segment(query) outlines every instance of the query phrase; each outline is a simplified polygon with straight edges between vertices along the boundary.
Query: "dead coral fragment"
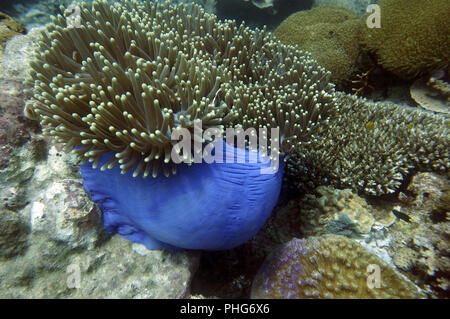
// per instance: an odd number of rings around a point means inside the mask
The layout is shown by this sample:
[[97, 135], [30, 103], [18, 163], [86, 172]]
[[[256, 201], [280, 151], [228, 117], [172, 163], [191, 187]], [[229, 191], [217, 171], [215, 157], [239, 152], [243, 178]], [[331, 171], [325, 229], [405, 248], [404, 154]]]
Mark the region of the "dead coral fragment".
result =
[[[282, 246], [268, 257], [258, 272], [253, 282], [251, 294], [252, 298], [355, 298], [422, 298], [426, 296], [418, 288], [405, 277], [396, 272], [394, 268], [353, 240], [337, 235], [329, 235], [321, 237], [310, 237], [306, 239], [299, 239], [295, 238]], [[376, 272], [375, 268], [379, 270], [379, 282], [375, 280]]]
[[413, 79], [419, 77], [435, 70], [445, 68], [450, 62], [450, 23], [450, 1], [446, 0], [382, 0], [378, 2], [381, 9], [381, 28], [368, 28], [363, 19], [362, 26], [363, 41], [369, 51], [375, 54], [380, 65], [385, 69], [404, 79]]
[[450, 83], [445, 80], [445, 71], [441, 70], [434, 73], [430, 76], [426, 76], [419, 79], [414, 82], [410, 89], [411, 97], [424, 109], [440, 113], [450, 114]]

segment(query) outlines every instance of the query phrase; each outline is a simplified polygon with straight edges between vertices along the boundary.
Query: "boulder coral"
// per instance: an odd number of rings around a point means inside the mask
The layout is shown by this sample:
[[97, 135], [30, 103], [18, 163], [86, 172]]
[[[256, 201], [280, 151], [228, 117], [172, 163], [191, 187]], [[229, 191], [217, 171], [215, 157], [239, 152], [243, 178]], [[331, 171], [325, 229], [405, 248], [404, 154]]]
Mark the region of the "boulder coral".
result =
[[450, 15], [450, 1], [446, 0], [380, 0], [379, 4], [381, 11], [381, 28], [369, 28], [363, 22], [362, 31], [362, 40], [367, 50], [377, 57], [378, 64], [388, 71], [403, 79], [414, 79], [436, 70], [445, 68], [449, 64], [450, 58]]
[[296, 45], [302, 50], [309, 51], [314, 58], [324, 67], [332, 73], [331, 77], [331, 81], [335, 83], [338, 89], [348, 88], [351, 84], [351, 80], [353, 75], [363, 70], [367, 64], [366, 57], [362, 52], [360, 44], [360, 20], [358, 15], [348, 9], [328, 6], [322, 6], [309, 10], [296, 12], [283, 21], [274, 32], [275, 36], [284, 43]]
[[251, 293], [251, 298], [273, 298], [277, 299], [312, 298], [328, 298], [332, 299], [349, 298], [371, 299], [376, 298], [424, 298], [425, 294], [416, 286], [405, 277], [401, 275], [390, 265], [355, 241], [339, 235], [328, 235], [321, 237], [310, 237], [306, 239], [299, 239], [295, 238], [270, 254], [261, 267], [254, 280]]

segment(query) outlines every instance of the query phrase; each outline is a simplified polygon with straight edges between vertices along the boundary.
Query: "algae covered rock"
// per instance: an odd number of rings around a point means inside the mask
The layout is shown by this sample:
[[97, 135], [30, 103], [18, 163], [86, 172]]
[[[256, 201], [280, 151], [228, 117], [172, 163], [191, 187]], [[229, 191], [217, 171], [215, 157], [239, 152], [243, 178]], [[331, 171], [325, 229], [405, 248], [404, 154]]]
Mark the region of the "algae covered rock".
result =
[[366, 64], [365, 57], [361, 52], [360, 41], [360, 20], [358, 15], [352, 11], [344, 8], [322, 6], [309, 10], [296, 12], [283, 21], [280, 25], [274, 32], [275, 36], [284, 43], [298, 46], [302, 50], [309, 51], [314, 58], [324, 67], [332, 73], [331, 81], [337, 84], [338, 88], [349, 87], [352, 76], [362, 70]]
[[362, 40], [368, 50], [375, 55], [379, 63], [383, 68], [404, 79], [413, 79], [438, 69], [444, 68], [449, 64], [450, 58], [450, 15], [450, 1], [446, 0], [381, 0], [379, 4], [381, 11], [381, 28], [369, 28], [364, 24], [362, 30]]
[[19, 23], [9, 16], [1, 12], [0, 13], [0, 50], [8, 40], [15, 35], [19, 33], [24, 33], [25, 31], [21, 24]]
[[26, 248], [27, 242], [27, 236], [29, 229], [26, 224], [22, 219], [20, 215], [8, 209], [0, 208], [0, 258], [9, 258], [15, 256], [19, 254]]
[[339, 235], [329, 235], [321, 237], [310, 237], [306, 239], [294, 239], [283, 245], [266, 259], [253, 282], [251, 297], [256, 298], [392, 298], [420, 298], [425, 296], [418, 288], [405, 277], [396, 272], [393, 267], [355, 241]]

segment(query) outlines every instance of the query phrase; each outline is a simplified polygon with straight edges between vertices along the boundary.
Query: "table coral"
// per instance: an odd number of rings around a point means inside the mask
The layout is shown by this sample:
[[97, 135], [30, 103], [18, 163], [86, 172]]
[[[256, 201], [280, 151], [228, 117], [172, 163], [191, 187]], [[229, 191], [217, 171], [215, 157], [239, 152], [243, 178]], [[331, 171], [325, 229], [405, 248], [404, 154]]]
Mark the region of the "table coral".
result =
[[[251, 297], [256, 298], [389, 298], [422, 298], [426, 296], [413, 284], [406, 278], [395, 271], [393, 267], [354, 241], [345, 237], [336, 235], [329, 235], [321, 237], [312, 237], [305, 239], [295, 239], [283, 245], [269, 256], [261, 267], [253, 282]], [[379, 267], [380, 281], [379, 286], [369, 287], [370, 277], [373, 272], [369, 266]]]

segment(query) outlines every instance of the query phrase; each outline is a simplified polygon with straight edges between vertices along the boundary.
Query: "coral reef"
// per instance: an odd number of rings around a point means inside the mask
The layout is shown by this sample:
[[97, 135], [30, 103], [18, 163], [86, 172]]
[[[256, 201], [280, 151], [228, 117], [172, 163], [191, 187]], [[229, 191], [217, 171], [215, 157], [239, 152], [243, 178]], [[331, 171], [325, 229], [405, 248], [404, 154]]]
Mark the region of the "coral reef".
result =
[[265, 256], [274, 249], [277, 245], [286, 243], [295, 237], [300, 238], [330, 234], [338, 234], [364, 242], [369, 242], [378, 235], [379, 230], [383, 230], [391, 226], [397, 219], [392, 211], [395, 204], [373, 205], [364, 198], [347, 189], [336, 189], [330, 186], [320, 186], [309, 193], [292, 199], [276, 208], [262, 229], [252, 240], [252, 245], [260, 256]]
[[[8, 122], [8, 127], [0, 130], [1, 150], [0, 181], [0, 298], [176, 298], [188, 296], [192, 277], [198, 265], [199, 255], [195, 253], [180, 252], [176, 254], [146, 250], [144, 246], [131, 243], [117, 236], [112, 238], [104, 232], [100, 212], [89, 199], [82, 185], [75, 155], [62, 153], [62, 145], [55, 143], [54, 139], [40, 136], [38, 123], [24, 119], [22, 112], [24, 97], [22, 90], [26, 74], [29, 70], [27, 60], [40, 31], [36, 28], [27, 35], [19, 35], [7, 44], [14, 43], [0, 66], [2, 76], [7, 78], [0, 78], [0, 115], [2, 123]], [[73, 278], [79, 268], [80, 288], [75, 290]]]
[[[90, 11], [85, 3], [81, 9], [81, 26], [73, 29], [62, 16], [58, 16], [43, 36], [36, 60], [31, 62], [34, 90], [33, 101], [25, 106], [25, 113], [31, 118], [39, 118], [46, 133], [84, 157], [82, 164], [88, 160], [94, 164], [81, 165], [83, 184], [94, 202], [102, 209], [105, 230], [145, 245], [149, 249], [196, 249], [215, 250], [232, 248], [248, 240], [260, 229], [275, 205], [281, 188], [283, 165], [277, 172], [263, 173], [272, 166], [256, 154], [257, 162], [249, 162], [250, 151], [225, 144], [221, 139], [223, 126], [243, 114], [251, 114], [253, 107], [261, 108], [268, 104], [260, 126], [282, 122], [282, 137], [304, 134], [320, 122], [317, 112], [332, 102], [331, 94], [323, 90], [333, 88], [326, 81], [327, 73], [308, 60], [290, 59], [289, 47], [278, 47], [267, 34], [236, 26], [233, 21], [219, 22], [196, 5], [174, 5], [131, 1], [111, 5], [105, 1], [94, 1]], [[186, 129], [194, 140], [194, 148], [199, 138], [196, 123], [201, 130], [214, 129], [215, 153], [218, 147], [224, 151], [218, 161], [195, 163], [198, 152], [201, 160], [204, 155], [201, 138], [199, 149], [180, 149], [171, 134]], [[292, 113], [281, 114], [274, 103], [253, 101], [246, 94], [261, 96], [270, 93], [288, 102], [296, 98], [295, 106], [286, 106], [296, 110], [301, 106], [305, 110], [296, 117], [304, 119], [303, 123], [284, 122]], [[304, 89], [297, 92], [280, 82], [287, 77], [296, 89], [304, 69], [312, 74], [311, 78], [326, 78], [319, 86], [305, 81]], [[285, 64], [274, 74], [263, 70], [272, 54]], [[267, 58], [257, 51], [262, 47], [268, 47]], [[198, 17], [199, 24], [191, 24], [191, 16]], [[260, 87], [260, 83], [269, 79], [273, 81]], [[109, 171], [105, 172], [95, 169], [98, 165]], [[278, 161], [277, 150], [270, 155]], [[185, 162], [175, 162], [176, 154]], [[307, 100], [312, 95], [316, 96], [314, 100]], [[284, 72], [291, 72], [290, 79]], [[154, 179], [145, 179], [150, 174]]]
[[25, 82], [24, 80], [30, 78], [29, 71], [30, 71], [29, 64], [31, 57], [35, 53], [38, 46], [37, 44], [43, 30], [42, 26], [41, 28], [34, 28], [30, 30], [25, 35], [19, 34], [15, 36], [7, 42], [3, 51], [0, 51], [0, 78], [2, 79], [13, 80], [19, 82]]
[[0, 169], [5, 168], [8, 164], [10, 155], [14, 149], [23, 145], [30, 140], [31, 134], [40, 130], [36, 123], [25, 118], [22, 112], [23, 100], [24, 96], [22, 91], [23, 85], [21, 81], [0, 78], [0, 162]]
[[375, 55], [379, 65], [401, 78], [408, 79], [413, 79], [448, 66], [450, 59], [450, 43], [449, 39], [450, 29], [450, 2], [446, 0], [380, 0], [379, 5], [381, 9], [381, 28], [369, 28], [362, 22], [362, 40], [368, 51]]
[[[362, 197], [347, 190], [335, 189], [329, 186], [320, 186], [312, 192], [280, 204], [275, 209], [261, 231], [247, 243], [237, 248], [225, 252], [203, 253], [199, 271], [193, 279], [193, 292], [202, 294], [208, 297], [235, 298], [239, 297], [248, 298], [252, 281], [265, 258], [282, 244], [286, 244], [294, 238], [307, 239], [312, 236], [325, 236], [337, 230], [344, 230], [343, 234], [356, 241], [377, 256], [393, 266], [421, 289], [429, 297], [449, 297], [448, 279], [450, 239], [448, 233], [450, 223], [448, 219], [449, 196], [448, 183], [445, 177], [430, 173], [418, 173], [412, 179], [405, 193], [399, 193], [400, 201], [394, 197], [375, 198], [371, 196]], [[340, 227], [350, 223], [341, 222], [341, 214], [353, 211], [365, 218], [351, 220], [352, 227]], [[363, 234], [362, 230], [370, 225], [371, 231]], [[329, 227], [332, 223], [339, 227]]]
[[[82, 146], [75, 151], [95, 163], [103, 153], [112, 150], [118, 153], [119, 158], [113, 159], [104, 169], [119, 163], [124, 171], [139, 162], [137, 174], [150, 174], [151, 169], [163, 165], [165, 174], [169, 172], [170, 132], [182, 127], [192, 130], [194, 119], [202, 119], [205, 127], [220, 127], [231, 124], [245, 128], [274, 127], [280, 126], [281, 150], [289, 153], [288, 168], [298, 187], [313, 187], [329, 183], [373, 194], [384, 194], [394, 192], [411, 169], [446, 171], [448, 167], [448, 134], [444, 118], [405, 110], [393, 105], [374, 105], [350, 96], [334, 93], [326, 72], [308, 56], [291, 46], [278, 44], [265, 32], [236, 27], [232, 21], [219, 22], [196, 7], [180, 6], [173, 10], [188, 10], [205, 17], [201, 26], [190, 25], [195, 35], [216, 25], [207, 37], [190, 40], [161, 36], [178, 34], [172, 28], [174, 24], [166, 25], [164, 16], [157, 17], [159, 23], [144, 24], [155, 38], [170, 43], [168, 50], [159, 50], [159, 44], [141, 40], [138, 33], [128, 34], [123, 26], [123, 42], [129, 46], [118, 50], [107, 36], [108, 26], [100, 24], [94, 28], [96, 22], [85, 6], [81, 12], [86, 23], [79, 29], [65, 28], [65, 20], [60, 16], [54, 25], [49, 26], [49, 34], [41, 44], [41, 49], [47, 52], [32, 63], [35, 89], [34, 100], [39, 101], [28, 107], [29, 113], [40, 114], [45, 133], [55, 136], [69, 148], [76, 145]], [[155, 121], [148, 121], [144, 104], [157, 115]], [[100, 69], [111, 74], [105, 78], [98, 78], [96, 74]], [[148, 16], [140, 4], [135, 4], [144, 17]], [[197, 76], [204, 71], [212, 79], [209, 83], [204, 76]], [[209, 52], [214, 48], [222, 53], [213, 56]], [[88, 48], [85, 41], [92, 41], [98, 43]], [[145, 54], [154, 51], [154, 58]], [[88, 104], [87, 96], [95, 97]], [[182, 18], [179, 23], [188, 24]], [[112, 10], [108, 15], [116, 15]]]
[[51, 22], [51, 16], [55, 15], [61, 12], [60, 10], [60, 6], [68, 7], [72, 3], [81, 2], [81, 0], [41, 0], [39, 1], [27, 1], [23, 2], [15, 1], [9, 9], [8, 12], [28, 29], [35, 27], [41, 26]]
[[375, 103], [346, 94], [336, 93], [337, 108], [328, 119], [327, 125], [322, 126], [315, 133], [312, 143], [299, 145], [295, 152], [291, 152], [287, 161], [287, 177], [302, 190], [311, 190], [317, 186], [330, 184], [343, 188], [350, 188], [360, 192], [377, 195], [392, 193], [398, 189], [406, 175], [413, 171], [428, 170], [447, 173], [450, 165], [449, 152], [448, 120], [444, 117], [398, 106], [389, 102]]
[[[16, 131], [11, 135], [22, 142], [13, 146], [10, 153], [0, 159], [5, 162], [0, 171], [0, 298], [9, 298], [177, 298], [189, 295], [190, 282], [198, 264], [199, 254], [185, 252], [174, 254], [147, 250], [142, 245], [132, 244], [118, 237], [111, 238], [104, 232], [100, 212], [87, 196], [82, 185], [75, 155], [61, 153], [62, 146], [49, 139], [44, 140], [30, 121], [21, 122], [18, 117], [11, 117], [11, 122], [27, 131], [25, 140], [20, 137], [21, 133]], [[0, 86], [2, 111], [21, 114], [24, 99], [21, 82], [2, 80]], [[71, 279], [79, 268], [80, 287], [76, 290]]]
[[296, 12], [283, 21], [274, 32], [275, 36], [284, 43], [296, 45], [302, 50], [309, 51], [314, 58], [324, 67], [332, 73], [331, 77], [331, 81], [335, 83], [338, 89], [350, 88], [353, 75], [365, 69], [367, 64], [366, 57], [362, 52], [360, 44], [360, 20], [358, 15], [347, 9], [335, 7], [323, 6], [309, 10]]
[[[312, 237], [305, 239], [294, 239], [283, 245], [269, 256], [254, 279], [251, 296], [253, 298], [390, 298], [422, 298], [426, 295], [405, 277], [396, 272], [394, 268], [353, 240], [337, 235], [328, 235], [320, 237]], [[378, 269], [379, 283], [372, 282], [370, 278], [378, 273], [373, 269]]]
[[25, 222], [21, 219], [20, 215], [13, 211], [4, 208], [0, 208], [0, 259], [10, 258], [20, 254], [24, 251], [27, 245], [27, 235], [29, 230]]

